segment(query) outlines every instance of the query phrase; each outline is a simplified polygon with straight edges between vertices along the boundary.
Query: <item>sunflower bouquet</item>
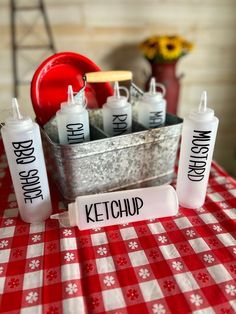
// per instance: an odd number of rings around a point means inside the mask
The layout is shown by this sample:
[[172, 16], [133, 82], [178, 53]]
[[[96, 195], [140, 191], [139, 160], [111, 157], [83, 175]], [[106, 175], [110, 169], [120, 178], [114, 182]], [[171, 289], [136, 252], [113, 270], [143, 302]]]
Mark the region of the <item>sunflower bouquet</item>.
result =
[[159, 36], [155, 35], [147, 39], [140, 44], [140, 48], [144, 55], [146, 59], [152, 63], [161, 62], [167, 62], [176, 61], [183, 56], [187, 54], [191, 51], [193, 47], [192, 43], [179, 36]]

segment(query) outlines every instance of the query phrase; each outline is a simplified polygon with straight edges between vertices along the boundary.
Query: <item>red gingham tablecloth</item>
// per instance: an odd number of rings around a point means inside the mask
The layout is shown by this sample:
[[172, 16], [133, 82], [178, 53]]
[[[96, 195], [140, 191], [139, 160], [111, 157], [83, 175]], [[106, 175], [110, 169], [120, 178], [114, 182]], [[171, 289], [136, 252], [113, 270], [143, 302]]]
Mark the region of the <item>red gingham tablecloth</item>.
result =
[[[236, 222], [236, 182], [213, 162], [207, 196], [205, 205], [198, 210], [180, 209], [179, 214], [175, 217], [97, 229], [81, 232], [76, 228], [64, 228], [59, 226], [57, 221], [48, 219], [45, 223], [33, 225], [22, 222], [18, 215], [17, 205], [3, 148], [1, 142], [0, 150], [0, 312], [29, 314], [40, 313], [56, 314], [63, 313], [133, 313], [137, 314], [150, 313], [162, 314], [167, 313], [198, 313], [205, 314], [216, 313], [236, 313], [236, 307]], [[52, 183], [51, 185], [54, 213], [65, 209]]]

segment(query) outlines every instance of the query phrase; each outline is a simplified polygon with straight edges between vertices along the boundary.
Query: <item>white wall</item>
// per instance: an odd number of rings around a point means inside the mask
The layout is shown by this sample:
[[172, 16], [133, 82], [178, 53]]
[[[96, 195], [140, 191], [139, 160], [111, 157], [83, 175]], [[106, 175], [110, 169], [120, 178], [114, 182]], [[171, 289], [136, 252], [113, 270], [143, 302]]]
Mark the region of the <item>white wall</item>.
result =
[[[87, 56], [104, 69], [111, 69], [120, 68], [133, 70], [135, 82], [142, 86], [150, 70], [148, 65], [141, 55], [137, 48], [137, 44], [145, 38], [153, 34], [180, 34], [195, 43], [195, 48], [193, 52], [181, 60], [178, 65], [178, 73], [186, 74], [182, 80], [181, 96], [179, 107], [179, 115], [184, 116], [195, 106], [199, 103], [199, 98], [202, 90], [207, 89], [209, 97], [209, 105], [215, 109], [216, 115], [221, 119], [214, 158], [230, 172], [236, 174], [236, 120], [235, 116], [236, 96], [236, 77], [235, 70], [236, 60], [235, 56], [236, 40], [235, 32], [236, 26], [236, 19], [235, 15], [236, 5], [236, 0], [105, 0], [44, 0], [49, 16], [57, 51], [74, 51]], [[1, 119], [4, 119], [12, 94], [11, 88], [12, 80], [11, 63], [9, 9], [9, 0], [0, 0], [0, 68], [1, 72], [0, 83]], [[29, 85], [21, 88], [20, 100], [26, 111], [34, 115], [30, 100]], [[36, 23], [35, 33], [44, 41], [45, 36], [39, 19]], [[34, 3], [38, 0], [17, 0], [18, 5]], [[39, 40], [37, 36], [25, 37], [25, 43]], [[24, 19], [34, 19], [32, 13], [24, 14]], [[40, 58], [33, 64], [37, 65], [42, 61], [42, 57], [36, 56]], [[25, 29], [21, 27], [18, 32], [23, 34]], [[32, 71], [27, 74], [31, 78]]]

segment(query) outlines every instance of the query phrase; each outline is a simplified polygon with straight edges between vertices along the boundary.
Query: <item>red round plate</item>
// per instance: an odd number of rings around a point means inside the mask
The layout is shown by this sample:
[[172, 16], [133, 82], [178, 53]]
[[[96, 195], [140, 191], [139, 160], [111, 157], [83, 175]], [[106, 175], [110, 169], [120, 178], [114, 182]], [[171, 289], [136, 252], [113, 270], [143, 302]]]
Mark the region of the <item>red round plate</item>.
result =
[[[60, 108], [61, 102], [67, 101], [67, 91], [68, 85], [72, 85], [74, 91], [77, 92], [81, 89], [84, 83], [83, 78], [84, 74], [90, 72], [100, 71], [100, 68], [89, 59], [79, 54], [70, 52], [64, 52], [55, 54], [48, 58], [39, 66], [34, 75], [31, 84], [31, 99], [38, 123], [42, 126], [52, 118]], [[98, 83], [88, 84], [86, 86], [85, 93], [88, 103], [88, 107], [89, 109], [101, 107], [105, 103], [108, 96], [112, 95], [112, 89], [109, 83]]]

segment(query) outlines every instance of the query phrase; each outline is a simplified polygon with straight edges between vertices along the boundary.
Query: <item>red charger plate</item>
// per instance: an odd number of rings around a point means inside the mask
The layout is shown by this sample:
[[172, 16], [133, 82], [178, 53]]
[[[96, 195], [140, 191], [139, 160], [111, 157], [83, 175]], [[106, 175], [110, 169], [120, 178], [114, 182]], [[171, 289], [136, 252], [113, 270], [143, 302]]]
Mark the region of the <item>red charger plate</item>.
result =
[[[79, 54], [71, 52], [63, 52], [52, 55], [48, 58], [39, 66], [34, 75], [31, 84], [31, 99], [38, 123], [42, 126], [48, 122], [56, 113], [60, 108], [61, 103], [67, 100], [67, 93], [68, 85], [72, 85], [74, 91], [77, 92], [81, 89], [84, 84], [83, 77], [85, 73], [99, 71], [101, 69], [89, 59]], [[112, 95], [113, 91], [111, 85], [108, 83], [87, 83], [85, 93], [88, 103], [88, 108], [92, 109], [101, 107], [106, 101], [107, 97]]]

